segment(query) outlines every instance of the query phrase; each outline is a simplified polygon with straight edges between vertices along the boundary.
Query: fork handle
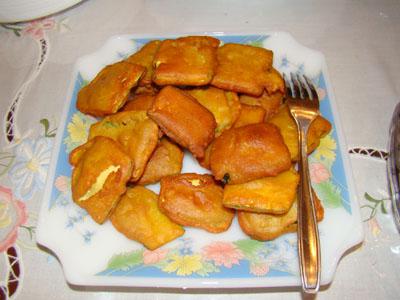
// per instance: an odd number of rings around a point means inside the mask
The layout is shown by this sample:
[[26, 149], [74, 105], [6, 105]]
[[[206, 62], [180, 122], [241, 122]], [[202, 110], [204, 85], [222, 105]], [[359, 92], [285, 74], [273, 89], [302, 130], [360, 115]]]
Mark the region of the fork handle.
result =
[[308, 166], [307, 147], [307, 133], [309, 124], [302, 124], [306, 126], [299, 126], [299, 151], [300, 159], [299, 164], [300, 180], [300, 184], [298, 192], [298, 242], [299, 260], [301, 275], [303, 290], [308, 293], [315, 293], [319, 291], [320, 277], [320, 246], [318, 228], [316, 215], [310, 181], [310, 175]]

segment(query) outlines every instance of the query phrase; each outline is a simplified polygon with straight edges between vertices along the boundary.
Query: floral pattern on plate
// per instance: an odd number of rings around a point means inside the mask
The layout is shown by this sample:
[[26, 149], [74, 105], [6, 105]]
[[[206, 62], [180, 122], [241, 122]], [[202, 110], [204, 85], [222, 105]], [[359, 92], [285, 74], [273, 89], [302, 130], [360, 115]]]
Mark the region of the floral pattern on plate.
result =
[[[243, 273], [247, 273], [251, 276], [277, 276], [278, 274], [291, 276], [298, 273], [297, 260], [296, 261], [297, 252], [296, 241], [293, 236], [288, 236], [277, 240], [276, 242], [269, 242], [265, 243], [249, 239], [238, 240], [233, 242], [221, 241], [215, 241], [205, 246], [199, 252], [193, 252], [193, 238], [181, 238], [175, 248], [164, 247], [153, 251], [142, 249], [116, 255], [111, 258], [108, 263], [106, 269], [97, 275], [116, 276], [132, 276], [136, 274], [144, 276], [147, 274], [154, 276], [154, 272], [170, 277], [195, 276], [206, 277], [213, 276], [217, 277], [236, 276], [241, 277]], [[293, 257], [293, 260], [287, 260], [288, 257]]]

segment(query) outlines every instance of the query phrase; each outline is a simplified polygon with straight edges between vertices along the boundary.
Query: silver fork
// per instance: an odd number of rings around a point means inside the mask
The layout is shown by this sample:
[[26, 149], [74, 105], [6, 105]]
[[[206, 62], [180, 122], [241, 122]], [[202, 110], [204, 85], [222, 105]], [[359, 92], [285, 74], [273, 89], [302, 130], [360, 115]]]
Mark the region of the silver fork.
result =
[[291, 73], [289, 82], [288, 77], [284, 74], [286, 86], [286, 97], [288, 106], [292, 115], [296, 122], [298, 129], [299, 159], [300, 184], [298, 192], [298, 249], [300, 270], [303, 290], [307, 293], [317, 293], [319, 289], [321, 268], [320, 244], [316, 214], [313, 198], [308, 164], [307, 151], [307, 134], [309, 127], [312, 122], [319, 114], [319, 102], [318, 95], [310, 79], [305, 76]]

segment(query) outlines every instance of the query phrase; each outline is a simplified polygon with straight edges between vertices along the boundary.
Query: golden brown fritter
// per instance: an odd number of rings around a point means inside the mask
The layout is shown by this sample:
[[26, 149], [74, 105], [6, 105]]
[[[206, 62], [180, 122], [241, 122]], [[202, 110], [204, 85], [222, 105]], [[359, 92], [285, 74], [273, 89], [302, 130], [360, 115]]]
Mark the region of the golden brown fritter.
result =
[[215, 233], [226, 231], [229, 227], [234, 216], [234, 211], [223, 206], [222, 203], [223, 189], [216, 183], [211, 175], [203, 175], [189, 173], [170, 176], [168, 176], [161, 179], [161, 186], [159, 199], [158, 203], [161, 211], [167, 215], [173, 221], [184, 226], [190, 226], [202, 228], [210, 232]]
[[210, 157], [211, 149], [213, 144], [213, 140], [207, 147], [205, 150], [204, 155], [204, 157], [200, 158], [196, 158], [198, 163], [204, 168], [210, 170]]
[[141, 78], [139, 82], [139, 86], [147, 86], [151, 85], [153, 73], [153, 61], [156, 54], [160, 46], [161, 41], [157, 40], [153, 40], [144, 45], [141, 49], [126, 59], [127, 62], [135, 64], [140, 65], [146, 68], [146, 74]]
[[136, 186], [133, 188], [129, 188], [109, 218], [116, 229], [130, 239], [140, 242], [148, 249], [153, 250], [183, 235], [185, 230], [180, 226], [174, 223], [159, 210], [157, 202], [158, 198], [157, 194], [141, 186]]
[[[285, 142], [289, 149], [292, 161], [298, 161], [298, 139], [297, 126], [286, 104], [280, 108], [277, 114], [270, 119], [269, 120], [270, 123], [274, 124], [279, 128]], [[307, 152], [310, 153], [315, 150], [318, 146], [321, 138], [322, 138], [330, 132], [331, 128], [331, 123], [322, 116], [318, 116], [312, 123], [309, 128], [307, 139]]]
[[[138, 86], [131, 90], [131, 94], [134, 95], [139, 95], [143, 94], [156, 95], [158, 92], [160, 88], [160, 87], [152, 83], [153, 84], [142, 86]], [[129, 98], [128, 101], [130, 100]]]
[[267, 177], [240, 184], [229, 184], [225, 185], [224, 190], [223, 202], [224, 206], [241, 210], [261, 213], [282, 214], [287, 213], [296, 197], [297, 188], [299, 181], [299, 175], [294, 169], [280, 173], [278, 176]]
[[[125, 60], [105, 67], [92, 81], [78, 93], [77, 107], [81, 112], [104, 118], [91, 126], [88, 142], [70, 152], [69, 161], [74, 168], [72, 174], [72, 193], [74, 201], [87, 210], [96, 222], [103, 223], [109, 215], [115, 228], [129, 238], [142, 243], [149, 249], [153, 250], [182, 235], [184, 231], [180, 225], [198, 227], [214, 233], [222, 232], [228, 229], [234, 217], [235, 209], [239, 211], [239, 222], [244, 232], [253, 238], [261, 240], [273, 239], [284, 233], [296, 230], [297, 210], [296, 194], [299, 177], [290, 164], [298, 158], [296, 125], [283, 101], [285, 84], [281, 74], [272, 67], [273, 51], [248, 45], [226, 44], [218, 49], [220, 42], [217, 38], [202, 36], [190, 36], [164, 41], [151, 41]], [[312, 124], [307, 138], [309, 153], [317, 147], [321, 138], [331, 130], [331, 123], [319, 116]], [[213, 175], [181, 174], [184, 153], [179, 146], [188, 149], [202, 166], [210, 170]], [[140, 185], [155, 183], [160, 181], [160, 197]], [[318, 221], [322, 219], [324, 212], [319, 200], [315, 194]], [[126, 192], [126, 186], [133, 182], [137, 185]]]
[[162, 89], [156, 97], [151, 108], [147, 113], [160, 127], [165, 134], [180, 145], [188, 149], [196, 157], [203, 157], [205, 149], [214, 137], [216, 122], [214, 116], [204, 107], [198, 103], [196, 99], [177, 88], [171, 86], [167, 86]]
[[149, 160], [145, 168], [144, 172], [142, 176], [138, 182], [138, 184], [144, 185], [154, 183], [160, 181], [164, 177], [170, 175], [175, 175], [181, 172], [184, 153], [177, 145], [165, 137], [161, 139], [152, 155]]
[[265, 88], [268, 94], [271, 95], [275, 93], [279, 93], [284, 94], [285, 92], [285, 83], [283, 78], [281, 74], [276, 69], [272, 67], [269, 72], [266, 73], [265, 84]]
[[220, 47], [217, 52], [218, 64], [215, 74], [212, 80], [211, 84], [222, 89], [256, 96], [260, 96], [266, 87], [267, 74], [270, 70], [272, 66], [273, 55], [272, 51], [263, 48], [246, 45], [228, 43]]
[[[282, 215], [278, 215], [259, 213], [240, 211], [238, 211], [238, 218], [239, 224], [243, 231], [252, 238], [261, 241], [273, 240], [283, 234], [290, 232], [295, 232], [297, 229], [297, 199], [288, 212]], [[324, 210], [321, 202], [313, 191], [316, 213], [318, 222], [322, 221], [324, 214]]]
[[153, 75], [153, 80], [157, 85], [200, 86], [207, 85], [212, 79], [217, 62], [216, 56], [216, 52], [220, 42], [217, 38], [202, 36], [189, 36], [173, 40], [171, 39], [162, 41], [160, 48], [155, 57], [154, 62], [155, 71]]
[[89, 140], [96, 136], [106, 136], [111, 138], [121, 144], [126, 153], [130, 156], [134, 164], [132, 175], [130, 181], [137, 181], [142, 175], [146, 165], [158, 143], [158, 126], [147, 116], [146, 111], [128, 111], [124, 112], [120, 112], [106, 117], [102, 120], [92, 125], [89, 132]]
[[75, 148], [70, 152], [69, 157], [69, 162], [74, 168], [79, 162], [79, 161], [85, 152], [93, 145], [93, 141], [87, 141], [87, 142]]
[[242, 94], [239, 99], [242, 104], [252, 105], [256, 106], [260, 106], [264, 108], [266, 112], [265, 118], [264, 120], [266, 121], [278, 112], [283, 100], [283, 93], [277, 92], [270, 95], [266, 92], [264, 92], [261, 96], [257, 97]]
[[126, 189], [126, 184], [131, 175], [133, 166], [130, 157], [126, 154], [118, 143], [109, 138], [99, 136], [78, 147], [74, 153], [79, 153], [75, 166], [72, 172], [71, 182], [72, 190], [72, 197], [75, 203], [87, 210], [89, 214], [97, 223], [102, 224], [106, 219]]
[[145, 71], [145, 68], [141, 66], [123, 61], [107, 66], [99, 72], [95, 78], [87, 85], [80, 90], [77, 97], [77, 109], [83, 113], [89, 114], [93, 116], [101, 117], [115, 113], [124, 105], [126, 101], [131, 88], [135, 87]]
[[215, 136], [219, 136], [221, 132], [232, 127], [232, 125], [237, 119], [240, 113], [241, 106], [237, 94], [232, 92], [226, 92], [223, 90], [213, 87], [208, 87], [206, 88], [198, 88], [186, 91], [187, 93], [194, 97], [199, 103], [205, 107], [214, 115], [217, 125], [215, 132]]
[[155, 96], [150, 94], [138, 94], [140, 95], [135, 95], [130, 99], [127, 102], [123, 108], [122, 111], [127, 111], [142, 110], [146, 111], [151, 107], [154, 100]]
[[277, 127], [271, 124], [259, 123], [231, 129], [225, 131], [218, 137], [214, 140], [210, 155], [210, 165], [212, 173], [217, 180], [222, 180], [227, 181], [232, 184], [242, 183], [268, 176], [275, 176], [282, 172], [290, 169], [291, 165], [290, 154]]
[[240, 113], [239, 117], [234, 124], [234, 128], [245, 126], [245, 125], [261, 123], [263, 122], [266, 114], [265, 109], [260, 106], [256, 106], [252, 105], [242, 104]]
[[290, 209], [286, 214], [276, 215], [270, 214], [241, 211], [238, 212], [238, 218], [239, 224], [242, 230], [253, 239], [259, 240], [263, 241], [272, 240], [286, 233], [295, 231], [297, 227], [296, 228], [295, 222], [297, 222], [297, 201], [295, 201]]

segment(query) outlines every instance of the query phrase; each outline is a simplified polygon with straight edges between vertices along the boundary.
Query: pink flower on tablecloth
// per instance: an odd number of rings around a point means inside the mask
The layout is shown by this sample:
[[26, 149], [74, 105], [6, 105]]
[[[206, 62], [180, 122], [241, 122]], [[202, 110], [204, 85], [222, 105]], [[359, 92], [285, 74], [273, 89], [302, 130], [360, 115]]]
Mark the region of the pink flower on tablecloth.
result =
[[29, 22], [23, 30], [23, 34], [31, 36], [33, 39], [38, 40], [42, 39], [44, 36], [45, 30], [49, 30], [54, 28], [55, 26], [55, 20], [52, 18], [45, 18], [43, 19], [35, 20], [31, 22]]
[[322, 182], [326, 181], [330, 178], [330, 174], [326, 167], [321, 163], [314, 163], [310, 164], [310, 173], [311, 181], [314, 183], [318, 184]]
[[69, 189], [68, 177], [64, 176], [61, 176], [57, 177], [54, 184], [57, 189], [58, 190], [62, 193], [67, 193]]
[[17, 238], [18, 234], [18, 227], [26, 223], [28, 217], [27, 215], [26, 208], [24, 203], [14, 198], [11, 189], [1, 186], [0, 187], [0, 252], [4, 251], [14, 244]]
[[147, 250], [145, 250], [143, 254], [143, 262], [145, 265], [154, 264], [155, 264], [161, 261], [165, 258], [168, 253], [168, 250], [164, 249], [157, 249], [153, 251]]
[[269, 271], [269, 266], [265, 263], [261, 263], [257, 264], [251, 264], [250, 267], [250, 273], [256, 276], [262, 276], [266, 275]]
[[244, 257], [240, 250], [237, 249], [232, 243], [228, 242], [215, 242], [203, 248], [203, 255], [205, 259], [214, 261], [215, 265], [220, 266], [224, 266], [231, 269], [234, 264], [239, 264], [239, 260]]

